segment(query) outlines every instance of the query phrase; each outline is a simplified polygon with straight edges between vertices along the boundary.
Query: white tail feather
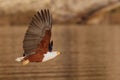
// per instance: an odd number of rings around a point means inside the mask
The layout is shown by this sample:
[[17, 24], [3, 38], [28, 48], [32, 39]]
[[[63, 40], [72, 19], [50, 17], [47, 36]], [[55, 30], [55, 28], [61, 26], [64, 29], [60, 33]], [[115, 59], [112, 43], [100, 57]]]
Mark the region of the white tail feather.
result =
[[20, 62], [25, 58], [23, 57], [19, 57], [15, 59], [15, 61]]

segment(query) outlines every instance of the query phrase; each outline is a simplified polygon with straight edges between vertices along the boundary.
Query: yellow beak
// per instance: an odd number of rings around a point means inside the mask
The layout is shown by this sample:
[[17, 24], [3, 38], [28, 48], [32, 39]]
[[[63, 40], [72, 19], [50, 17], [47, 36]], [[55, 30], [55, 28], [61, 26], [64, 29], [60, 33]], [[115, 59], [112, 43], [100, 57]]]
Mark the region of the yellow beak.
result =
[[57, 52], [58, 56], [60, 53], [58, 50]]

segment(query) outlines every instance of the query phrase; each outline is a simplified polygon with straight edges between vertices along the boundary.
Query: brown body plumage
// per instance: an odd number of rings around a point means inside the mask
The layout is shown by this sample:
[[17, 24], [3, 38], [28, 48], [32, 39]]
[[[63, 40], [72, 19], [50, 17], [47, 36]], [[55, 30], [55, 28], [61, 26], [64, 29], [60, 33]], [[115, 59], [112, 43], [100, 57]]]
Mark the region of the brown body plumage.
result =
[[35, 54], [33, 54], [25, 58], [26, 59], [24, 60], [29, 59], [30, 62], [41, 62], [44, 56], [44, 53], [45, 55], [49, 48], [48, 45], [50, 43], [51, 31], [49, 30], [48, 29], [45, 33], [45, 35], [41, 41], [38, 45], [37, 49], [36, 49], [32, 51], [37, 53]]

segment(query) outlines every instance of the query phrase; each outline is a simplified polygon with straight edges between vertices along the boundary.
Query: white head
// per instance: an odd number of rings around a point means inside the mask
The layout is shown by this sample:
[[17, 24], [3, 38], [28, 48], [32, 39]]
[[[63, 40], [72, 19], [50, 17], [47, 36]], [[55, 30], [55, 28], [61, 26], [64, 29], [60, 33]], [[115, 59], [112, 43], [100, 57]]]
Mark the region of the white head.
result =
[[46, 52], [48, 53], [44, 54], [44, 57], [42, 61], [43, 62], [47, 61], [54, 58], [61, 53], [57, 51], [53, 51], [51, 52]]

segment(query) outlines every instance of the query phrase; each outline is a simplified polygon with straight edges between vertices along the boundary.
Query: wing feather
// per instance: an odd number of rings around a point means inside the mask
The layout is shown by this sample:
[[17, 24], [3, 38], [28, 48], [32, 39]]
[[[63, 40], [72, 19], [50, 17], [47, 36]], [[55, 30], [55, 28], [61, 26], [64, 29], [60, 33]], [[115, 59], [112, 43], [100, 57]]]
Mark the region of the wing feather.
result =
[[23, 42], [24, 55], [26, 56], [30, 55], [33, 51], [37, 50], [37, 52], [41, 50], [41, 49], [46, 50], [47, 50], [47, 48], [49, 44], [51, 36], [52, 21], [51, 15], [49, 11], [50, 10], [45, 9], [45, 10], [38, 11], [32, 18], [32, 19], [28, 28], [25, 35]]

